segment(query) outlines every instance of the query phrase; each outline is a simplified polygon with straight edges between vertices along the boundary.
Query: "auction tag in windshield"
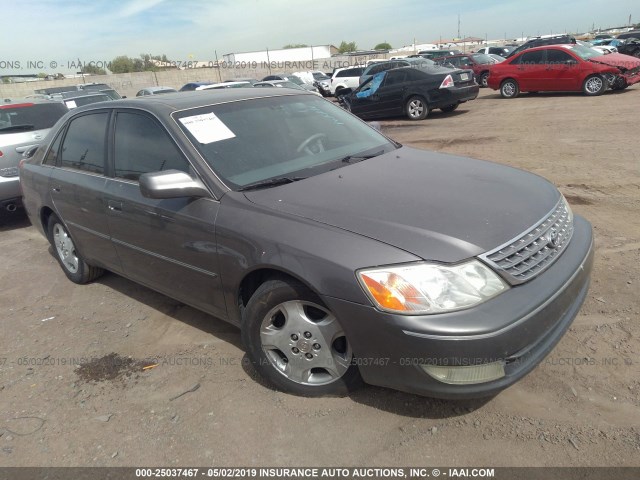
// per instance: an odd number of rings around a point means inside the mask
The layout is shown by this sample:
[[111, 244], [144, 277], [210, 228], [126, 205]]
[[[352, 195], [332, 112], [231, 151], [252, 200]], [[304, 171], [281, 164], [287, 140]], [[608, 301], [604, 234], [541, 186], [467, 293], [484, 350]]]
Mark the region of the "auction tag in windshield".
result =
[[235, 135], [212, 111], [211, 113], [180, 118], [179, 120], [200, 143], [207, 144], [235, 137]]

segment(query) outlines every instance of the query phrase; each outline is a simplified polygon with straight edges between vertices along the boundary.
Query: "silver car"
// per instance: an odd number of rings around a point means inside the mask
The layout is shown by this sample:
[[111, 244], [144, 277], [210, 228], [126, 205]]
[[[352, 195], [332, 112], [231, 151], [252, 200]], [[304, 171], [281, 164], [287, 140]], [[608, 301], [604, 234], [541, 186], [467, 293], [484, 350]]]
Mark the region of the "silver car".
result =
[[173, 88], [169, 87], [159, 86], [150, 87], [144, 88], [137, 92], [136, 96], [138, 97], [143, 96], [156, 95], [160, 94], [173, 93], [177, 92], [177, 90]]
[[24, 152], [37, 145], [44, 139], [49, 130], [68, 110], [63, 102], [31, 98], [29, 99], [5, 99], [0, 105], [0, 210], [15, 211], [20, 204], [21, 191], [20, 193], [18, 164]]

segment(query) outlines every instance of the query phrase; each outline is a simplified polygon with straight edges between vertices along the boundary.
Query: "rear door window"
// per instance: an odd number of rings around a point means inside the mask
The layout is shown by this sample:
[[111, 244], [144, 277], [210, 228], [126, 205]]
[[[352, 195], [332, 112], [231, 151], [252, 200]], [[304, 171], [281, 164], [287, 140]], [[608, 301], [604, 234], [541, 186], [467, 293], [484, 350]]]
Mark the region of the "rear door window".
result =
[[538, 50], [536, 51], [529, 51], [522, 54], [520, 63], [526, 65], [535, 65], [544, 63], [544, 56], [545, 50]]
[[79, 116], [71, 121], [63, 142], [60, 154], [60, 166], [68, 168], [100, 174], [104, 173], [106, 134], [109, 112], [101, 112]]

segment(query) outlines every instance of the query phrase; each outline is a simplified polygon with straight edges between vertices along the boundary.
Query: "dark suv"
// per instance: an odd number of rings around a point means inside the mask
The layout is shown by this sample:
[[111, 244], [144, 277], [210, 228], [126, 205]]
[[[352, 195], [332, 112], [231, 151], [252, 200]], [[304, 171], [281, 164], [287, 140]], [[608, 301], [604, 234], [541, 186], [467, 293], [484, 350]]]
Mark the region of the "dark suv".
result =
[[622, 40], [632, 38], [636, 38], [640, 39], [640, 30], [634, 30], [626, 32], [620, 34], [616, 36], [616, 39]]
[[447, 56], [460, 54], [464, 53], [462, 51], [455, 49], [444, 49], [440, 50], [429, 50], [419, 51], [417, 55], [412, 55], [409, 57], [420, 57], [428, 59], [432, 59]]
[[551, 45], [564, 44], [576, 44], [576, 40], [573, 36], [565, 34], [560, 35], [539, 37], [532, 38], [509, 53], [506, 58], [510, 58], [524, 50], [535, 47]]

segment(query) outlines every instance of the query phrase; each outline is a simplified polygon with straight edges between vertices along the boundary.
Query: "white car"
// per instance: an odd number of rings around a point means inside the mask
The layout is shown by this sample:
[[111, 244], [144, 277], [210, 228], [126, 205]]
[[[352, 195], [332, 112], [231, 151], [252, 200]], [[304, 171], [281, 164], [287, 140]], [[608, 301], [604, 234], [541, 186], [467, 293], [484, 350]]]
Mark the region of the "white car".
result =
[[600, 52], [604, 55], [606, 55], [612, 53], [617, 53], [618, 49], [615, 47], [610, 46], [602, 45], [595, 46], [590, 43], [578, 40], [575, 42], [579, 45], [596, 50]]
[[252, 87], [251, 83], [248, 81], [232, 81], [230, 82], [217, 83], [208, 85], [203, 85], [196, 88], [197, 91], [213, 89], [239, 88]]
[[330, 93], [333, 95], [339, 94], [340, 90], [347, 88], [356, 89], [359, 85], [359, 80], [364, 71], [365, 67], [361, 66], [357, 66], [353, 67], [349, 67], [339, 68], [334, 71], [330, 83]]

